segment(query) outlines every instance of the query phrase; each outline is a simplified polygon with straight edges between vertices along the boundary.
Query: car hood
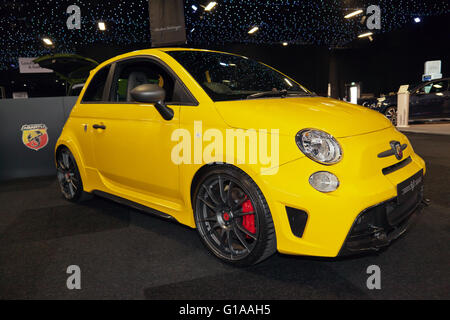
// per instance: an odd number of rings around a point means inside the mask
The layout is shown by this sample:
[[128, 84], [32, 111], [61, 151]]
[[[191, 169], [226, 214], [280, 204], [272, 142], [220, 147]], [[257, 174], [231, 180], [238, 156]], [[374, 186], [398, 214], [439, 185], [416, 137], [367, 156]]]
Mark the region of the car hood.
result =
[[329, 98], [317, 97], [302, 97], [290, 98], [273, 98], [219, 102], [215, 103], [218, 111], [228, 125], [232, 127], [246, 129], [279, 129], [281, 135], [295, 135], [300, 129], [311, 128], [320, 129], [338, 138], [352, 136], [385, 129], [391, 126], [389, 120], [379, 113], [364, 107]]

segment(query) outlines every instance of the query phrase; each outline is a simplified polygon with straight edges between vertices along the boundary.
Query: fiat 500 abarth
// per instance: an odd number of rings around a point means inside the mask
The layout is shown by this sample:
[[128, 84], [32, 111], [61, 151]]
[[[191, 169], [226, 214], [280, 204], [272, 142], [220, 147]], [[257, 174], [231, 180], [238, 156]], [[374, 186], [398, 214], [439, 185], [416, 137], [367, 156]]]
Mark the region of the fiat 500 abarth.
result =
[[[360, 106], [317, 96], [287, 76], [266, 65], [241, 56], [206, 50], [168, 48], [137, 51], [116, 57], [103, 63], [93, 70], [74, 107], [57, 142], [55, 153], [58, 180], [64, 197], [73, 202], [81, 201], [91, 194], [101, 195], [159, 215], [197, 229], [204, 244], [216, 256], [226, 262], [240, 266], [256, 264], [277, 251], [287, 254], [333, 257], [382, 248], [403, 233], [422, 198], [425, 163], [414, 151], [409, 141], [380, 113]], [[239, 133], [244, 138], [229, 147], [229, 141], [239, 139]], [[213, 159], [205, 157], [208, 147]], [[252, 140], [257, 132], [259, 141]]]

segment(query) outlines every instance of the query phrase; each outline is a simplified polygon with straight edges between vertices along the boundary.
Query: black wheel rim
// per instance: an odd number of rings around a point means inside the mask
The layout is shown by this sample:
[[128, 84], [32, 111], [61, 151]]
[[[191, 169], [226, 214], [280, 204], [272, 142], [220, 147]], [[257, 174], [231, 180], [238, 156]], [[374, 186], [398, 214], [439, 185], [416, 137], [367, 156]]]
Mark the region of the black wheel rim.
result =
[[66, 199], [74, 199], [78, 193], [80, 188], [80, 178], [77, 171], [74, 159], [68, 150], [63, 150], [58, 154], [57, 161], [57, 176], [60, 186], [62, 192]]
[[394, 125], [398, 124], [397, 123], [397, 114], [396, 110], [392, 108], [393, 109], [389, 109], [386, 113], [386, 116], [393, 124]]
[[205, 180], [200, 187], [196, 199], [196, 223], [202, 236], [212, 251], [217, 255], [227, 260], [240, 260], [246, 258], [254, 249], [258, 241], [260, 224], [256, 210], [255, 201], [251, 199], [248, 190], [235, 178], [225, 175], [216, 175]]

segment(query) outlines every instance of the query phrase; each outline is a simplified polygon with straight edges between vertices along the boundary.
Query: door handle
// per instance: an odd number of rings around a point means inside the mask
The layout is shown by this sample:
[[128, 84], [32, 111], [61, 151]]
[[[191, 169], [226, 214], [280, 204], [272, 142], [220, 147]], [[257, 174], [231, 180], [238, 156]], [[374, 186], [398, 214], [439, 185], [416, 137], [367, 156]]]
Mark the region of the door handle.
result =
[[93, 127], [95, 129], [106, 129], [106, 126], [104, 125], [94, 124]]

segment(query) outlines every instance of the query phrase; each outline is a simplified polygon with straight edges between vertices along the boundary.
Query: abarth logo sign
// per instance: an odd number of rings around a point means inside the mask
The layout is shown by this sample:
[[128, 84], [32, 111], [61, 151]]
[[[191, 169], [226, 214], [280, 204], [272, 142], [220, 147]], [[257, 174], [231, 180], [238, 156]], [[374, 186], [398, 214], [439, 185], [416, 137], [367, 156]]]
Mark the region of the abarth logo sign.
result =
[[22, 141], [25, 146], [33, 150], [37, 151], [43, 148], [47, 145], [49, 139], [47, 131], [47, 126], [44, 124], [29, 124], [21, 126], [22, 136]]
[[391, 147], [394, 152], [395, 156], [396, 156], [397, 160], [399, 160], [403, 158], [403, 152], [402, 147], [400, 143], [401, 142], [396, 141], [392, 141], [391, 143]]

